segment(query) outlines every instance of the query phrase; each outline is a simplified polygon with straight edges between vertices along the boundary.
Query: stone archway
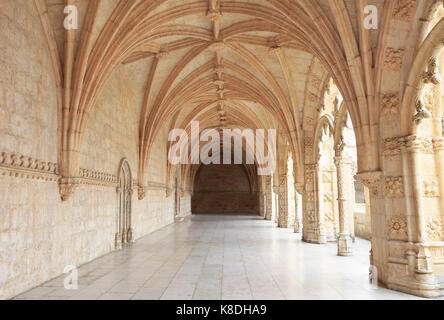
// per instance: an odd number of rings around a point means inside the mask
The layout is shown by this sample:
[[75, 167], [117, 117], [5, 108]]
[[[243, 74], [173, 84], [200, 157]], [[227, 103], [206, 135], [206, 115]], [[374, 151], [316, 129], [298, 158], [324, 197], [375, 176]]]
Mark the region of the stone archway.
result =
[[117, 231], [115, 235], [115, 247], [118, 249], [122, 248], [122, 245], [126, 243], [132, 243], [133, 239], [132, 216], [131, 217], [132, 209], [132, 176], [130, 167], [128, 161], [124, 158], [119, 165], [118, 176], [117, 198], [118, 202], [117, 227]]

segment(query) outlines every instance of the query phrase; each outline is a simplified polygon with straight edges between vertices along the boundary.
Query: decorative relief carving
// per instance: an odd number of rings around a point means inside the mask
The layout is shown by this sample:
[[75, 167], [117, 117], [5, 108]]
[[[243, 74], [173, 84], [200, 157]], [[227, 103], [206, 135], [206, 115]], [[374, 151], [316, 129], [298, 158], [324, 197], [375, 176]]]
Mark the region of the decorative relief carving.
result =
[[324, 201], [327, 202], [332, 202], [333, 200], [333, 193], [328, 191], [326, 192], [324, 192]]
[[315, 193], [313, 191], [310, 191], [306, 192], [306, 201], [308, 201], [313, 202], [315, 199]]
[[393, 137], [395, 138], [389, 138], [382, 141], [382, 154], [385, 156], [395, 156], [400, 154], [401, 152], [401, 148], [398, 137]]
[[313, 93], [309, 93], [309, 101], [313, 103], [317, 101], [317, 96]]
[[435, 179], [428, 179], [423, 181], [423, 196], [427, 198], [430, 198], [439, 197], [439, 192], [438, 181]]
[[384, 65], [391, 69], [395, 71], [397, 71], [401, 70], [404, 53], [404, 49], [398, 49], [390, 48], [390, 47], [385, 49], [385, 56]]
[[402, 198], [404, 195], [404, 188], [403, 177], [386, 177], [385, 180], [385, 196], [388, 198]]
[[314, 178], [315, 166], [313, 165], [306, 165], [305, 175], [305, 179], [306, 183], [312, 183], [314, 182]]
[[76, 188], [80, 185], [81, 179], [77, 178], [61, 178], [59, 181], [59, 191], [62, 201], [68, 201], [70, 197], [74, 194]]
[[370, 172], [366, 172], [360, 173], [355, 176], [355, 178], [359, 180], [368, 188], [372, 194], [372, 195], [377, 196], [379, 195], [379, 186], [381, 182], [382, 176], [382, 172], [380, 171], [374, 171]]
[[427, 221], [426, 229], [427, 235], [428, 240], [433, 241], [442, 241], [444, 236], [443, 229], [442, 218], [440, 217], [429, 217]]
[[434, 153], [432, 140], [430, 138], [426, 138], [413, 135], [409, 135], [409, 136], [399, 138], [399, 143], [401, 147], [406, 149], [409, 150], [415, 150], [428, 154], [432, 154]]
[[427, 71], [423, 73], [423, 76], [422, 76], [424, 83], [430, 83], [436, 85], [440, 83], [441, 79], [441, 77], [439, 71], [437, 59], [436, 57], [431, 57], [428, 62], [427, 69]]
[[316, 221], [316, 215], [314, 211], [313, 210], [309, 210], [311, 211], [308, 211], [306, 217], [307, 217], [307, 221], [310, 223], [315, 223]]
[[387, 227], [388, 231], [388, 235], [390, 240], [407, 240], [407, 221], [405, 217], [398, 216], [394, 216], [388, 223]]
[[95, 185], [108, 186], [115, 186], [117, 183], [117, 176], [115, 175], [105, 173], [81, 168], [80, 171], [80, 177], [83, 178], [81, 182], [81, 184]]
[[330, 183], [332, 182], [332, 178], [330, 173], [324, 172], [322, 175], [322, 181], [325, 183]]
[[417, 1], [415, 0], [396, 0], [395, 10], [394, 8], [393, 16], [395, 19], [407, 22], [410, 22], [414, 15], [416, 10], [417, 5]]
[[[416, 112], [413, 117], [412, 120], [416, 125], [419, 125], [424, 119], [428, 119], [432, 117], [432, 116], [431, 112], [427, 109], [426, 105], [423, 100], [418, 98], [415, 103], [415, 106]], [[425, 96], [426, 99], [429, 99], [427, 98], [429, 97]]]
[[311, 81], [311, 83], [314, 88], [319, 89], [321, 86], [322, 81], [318, 76], [314, 75], [313, 74]]
[[305, 137], [305, 147], [309, 147], [310, 148], [314, 146], [313, 138], [311, 137]]
[[400, 104], [399, 98], [399, 94], [397, 93], [387, 93], [389, 94], [384, 94], [382, 97], [381, 108], [383, 116], [384, 115], [388, 115], [397, 114], [399, 111], [399, 102]]
[[148, 189], [146, 187], [140, 186], [138, 188], [138, 198], [139, 200], [143, 200], [146, 196]]
[[16, 153], [1, 152], [0, 161], [0, 168], [4, 175], [16, 177], [33, 179], [49, 181], [58, 181], [58, 167], [56, 163], [46, 162]]

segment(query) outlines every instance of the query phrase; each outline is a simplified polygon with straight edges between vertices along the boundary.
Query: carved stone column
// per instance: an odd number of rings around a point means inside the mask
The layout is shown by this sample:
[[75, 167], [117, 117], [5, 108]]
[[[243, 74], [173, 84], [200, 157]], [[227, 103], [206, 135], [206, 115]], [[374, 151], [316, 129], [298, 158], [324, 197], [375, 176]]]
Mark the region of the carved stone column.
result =
[[[409, 261], [410, 269], [414, 271], [413, 277], [418, 282], [415, 287], [423, 289], [426, 295], [426, 286], [435, 283], [432, 258], [428, 241], [426, 226], [426, 218], [423, 182], [425, 173], [423, 168], [422, 163], [427, 156], [433, 157], [433, 146], [431, 140], [415, 136], [408, 136], [399, 139], [400, 143], [404, 170], [404, 182], [406, 185], [408, 206], [411, 210], [407, 217], [409, 229], [408, 236], [408, 240], [411, 244], [409, 250]], [[400, 284], [397, 279], [395, 286]]]
[[[380, 227], [377, 220], [385, 221], [385, 213], [377, 210], [383, 206], [383, 202], [381, 198], [381, 192], [380, 192], [383, 175], [382, 171], [369, 171], [367, 172], [362, 172], [357, 174], [355, 178], [359, 180], [369, 189], [370, 195], [370, 200], [372, 228], [372, 235], [376, 234], [375, 231], [380, 229]], [[381, 270], [385, 262], [384, 259], [385, 255], [382, 249], [385, 245], [380, 238], [378, 239], [372, 236], [372, 248], [369, 253], [369, 261], [371, 266], [375, 266]]]
[[322, 244], [327, 242], [324, 226], [322, 224], [322, 203], [319, 202], [320, 197], [319, 192], [320, 180], [320, 176], [318, 173], [319, 169], [318, 164], [307, 164], [305, 170], [306, 191], [303, 196], [303, 235], [302, 239], [306, 242], [313, 243]]
[[339, 225], [338, 248], [338, 256], [348, 256], [352, 254], [352, 238], [351, 238], [348, 226], [349, 218], [353, 213], [351, 210], [352, 209], [350, 196], [351, 198], [350, 186], [346, 183], [351, 181], [350, 177], [351, 173], [352, 160], [340, 157], [335, 157], [335, 163], [337, 170], [338, 197], [339, 215]]
[[279, 186], [274, 185], [273, 188], [273, 211], [272, 220], [276, 223], [278, 223], [279, 215], [280, 214], [279, 209]]
[[302, 197], [305, 193], [305, 184], [303, 184], [295, 183], [295, 223], [294, 232], [297, 233], [302, 233], [303, 229], [302, 214]]
[[265, 219], [271, 221], [272, 219], [273, 202], [272, 199], [272, 187], [271, 182], [272, 184], [271, 176], [267, 176], [263, 179], [265, 179]]
[[261, 217], [265, 217], [266, 213], [266, 197], [264, 192], [262, 191], [260, 192], [259, 193], [259, 213]]
[[278, 227], [281, 228], [288, 228], [289, 226], [288, 213], [289, 215], [288, 208], [288, 200], [287, 179], [287, 175], [282, 173], [279, 177], [279, 208]]

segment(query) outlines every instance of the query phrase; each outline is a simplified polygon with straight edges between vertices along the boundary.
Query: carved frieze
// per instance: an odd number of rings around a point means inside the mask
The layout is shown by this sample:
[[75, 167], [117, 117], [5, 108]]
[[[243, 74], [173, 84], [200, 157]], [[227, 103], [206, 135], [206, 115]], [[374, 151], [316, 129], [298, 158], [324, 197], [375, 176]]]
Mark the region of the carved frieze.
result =
[[47, 162], [36, 159], [16, 153], [2, 152], [0, 159], [0, 170], [2, 173], [2, 175], [8, 175], [13, 177], [33, 179], [49, 181], [58, 181], [58, 167], [56, 163]]
[[434, 152], [433, 149], [433, 144], [431, 139], [430, 138], [426, 138], [413, 135], [412, 135], [400, 138], [399, 139], [399, 143], [402, 148], [404, 148], [409, 151], [415, 150], [420, 152], [422, 153], [431, 154]]
[[385, 156], [395, 156], [400, 154], [401, 152], [401, 148], [398, 137], [393, 137], [395, 138], [390, 138], [382, 140], [382, 154]]

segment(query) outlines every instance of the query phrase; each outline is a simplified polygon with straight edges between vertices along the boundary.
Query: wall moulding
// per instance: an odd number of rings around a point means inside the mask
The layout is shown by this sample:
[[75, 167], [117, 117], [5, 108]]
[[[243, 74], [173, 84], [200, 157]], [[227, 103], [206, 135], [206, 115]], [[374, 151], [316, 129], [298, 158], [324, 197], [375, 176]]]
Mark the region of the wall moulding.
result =
[[[12, 152], [2, 152], [0, 155], [0, 175], [13, 177], [46, 181], [58, 182], [62, 201], [67, 201], [74, 193], [76, 188], [81, 185], [99, 186], [106, 187], [117, 187], [117, 176], [108, 173], [81, 168], [78, 177], [61, 177], [59, 172], [58, 165], [54, 163], [43, 161], [17, 153]], [[137, 187], [137, 183], [133, 187]]]
[[49, 181], [58, 181], [59, 178], [58, 173], [58, 168], [57, 164], [49, 162], [42, 161], [31, 157], [22, 155], [18, 153], [14, 153], [2, 152], [0, 159], [0, 170], [1, 174], [13, 177]]

